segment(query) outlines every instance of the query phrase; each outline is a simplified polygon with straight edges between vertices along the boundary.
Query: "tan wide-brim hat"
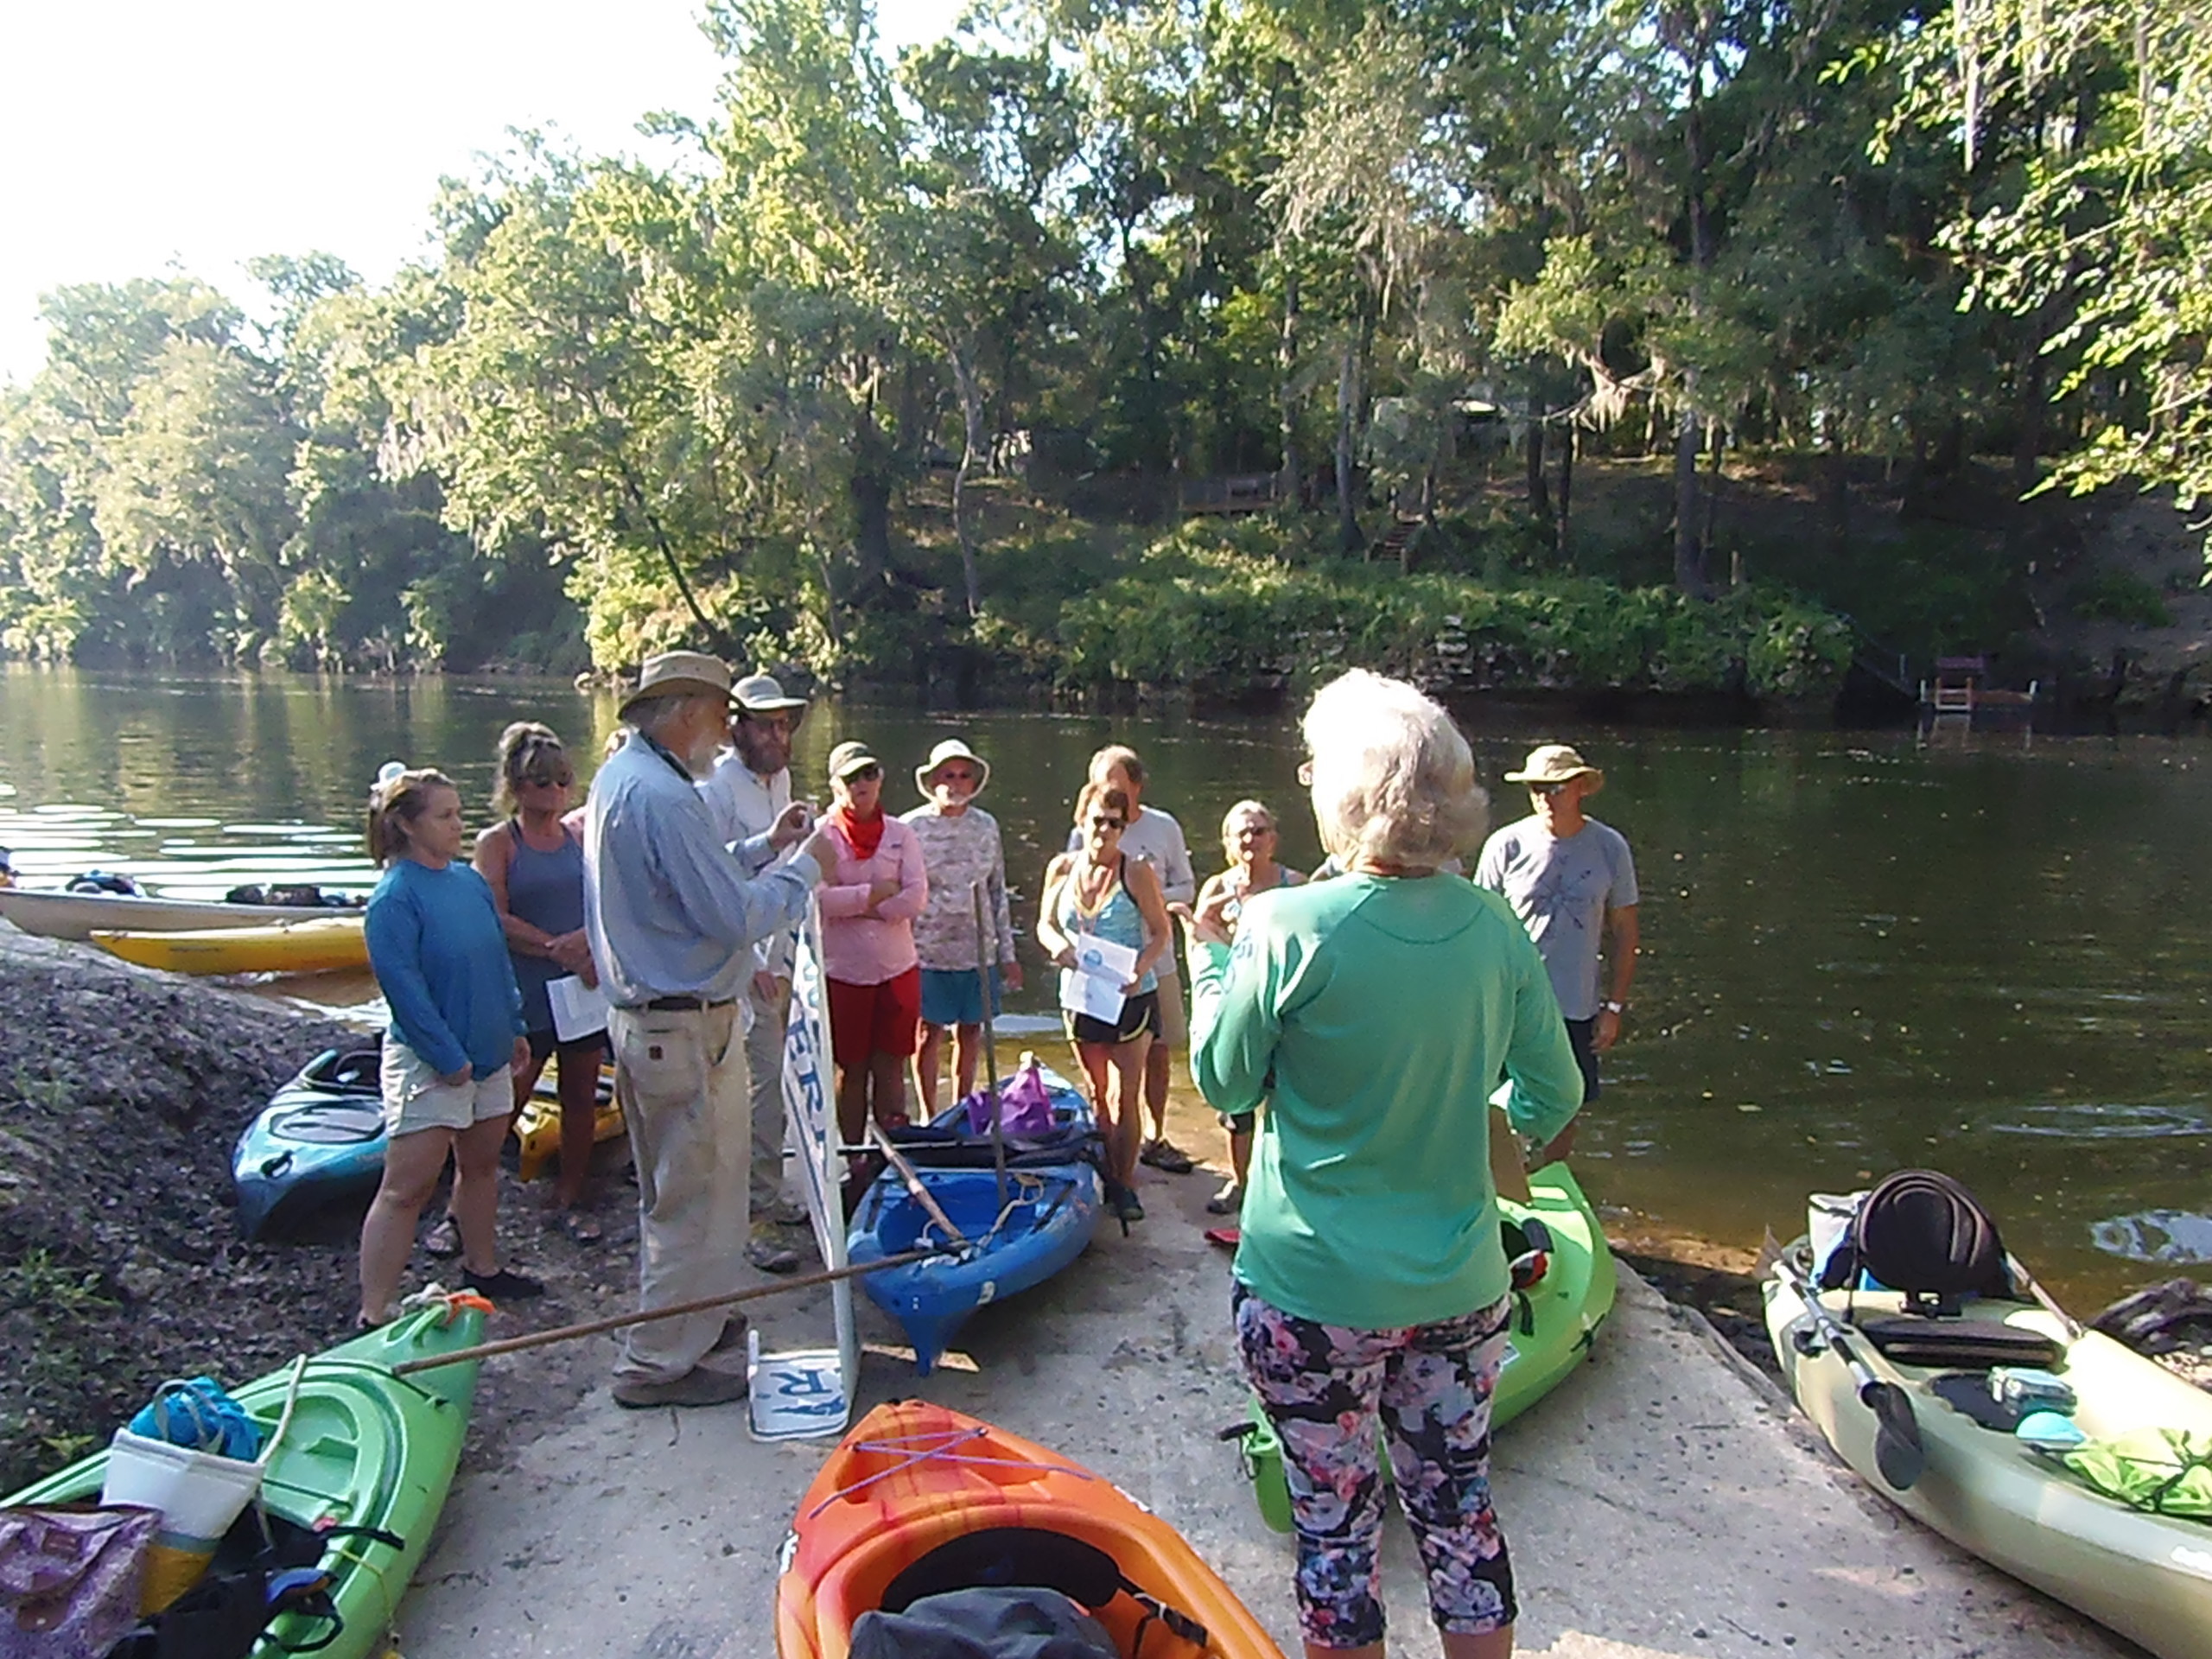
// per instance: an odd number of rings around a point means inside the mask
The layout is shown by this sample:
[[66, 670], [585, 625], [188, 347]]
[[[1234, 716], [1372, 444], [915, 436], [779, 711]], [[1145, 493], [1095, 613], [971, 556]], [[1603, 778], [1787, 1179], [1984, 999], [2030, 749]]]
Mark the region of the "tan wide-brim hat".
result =
[[636, 703], [649, 698], [694, 696], [717, 696], [727, 699], [732, 696], [730, 668], [720, 659], [704, 653], [677, 651], [645, 658], [638, 685], [622, 699], [620, 712], [626, 716]]
[[748, 713], [760, 714], [804, 709], [808, 705], [806, 699], [786, 695], [778, 680], [766, 673], [756, 673], [738, 680], [733, 690], [733, 700]]
[[978, 779], [970, 798], [980, 795], [988, 785], [990, 769], [988, 762], [976, 753], [960, 739], [944, 740], [934, 747], [926, 760], [914, 772], [917, 787], [926, 799], [933, 792], [931, 779], [938, 770], [951, 761], [964, 760], [977, 768]]
[[829, 777], [834, 780], [842, 780], [855, 772], [872, 765], [881, 770], [881, 764], [865, 744], [856, 741], [847, 741], [835, 746], [830, 754], [827, 769]]
[[1508, 772], [1504, 776], [1507, 782], [1554, 784], [1567, 782], [1580, 776], [1591, 779], [1590, 793], [1596, 793], [1604, 785], [1603, 771], [1587, 764], [1573, 747], [1561, 744], [1542, 745], [1530, 751], [1521, 770]]

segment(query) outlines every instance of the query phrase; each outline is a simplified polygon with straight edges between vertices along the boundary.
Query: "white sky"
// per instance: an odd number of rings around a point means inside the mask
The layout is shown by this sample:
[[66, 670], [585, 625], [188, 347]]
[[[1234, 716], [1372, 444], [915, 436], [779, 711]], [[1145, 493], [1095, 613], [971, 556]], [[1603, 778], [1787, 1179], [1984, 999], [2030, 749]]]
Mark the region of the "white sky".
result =
[[[441, 175], [471, 175], [476, 156], [504, 149], [509, 128], [537, 126], [565, 134], [588, 155], [645, 150], [634, 124], [652, 110], [709, 115], [721, 66], [696, 26], [696, 0], [0, 0], [0, 380], [28, 380], [44, 358], [37, 296], [60, 284], [155, 276], [178, 267], [243, 302], [251, 296], [241, 261], [264, 253], [334, 252], [375, 283], [426, 247], [429, 207]], [[887, 48], [942, 35], [957, 18], [960, 0], [877, 0], [878, 25]]]

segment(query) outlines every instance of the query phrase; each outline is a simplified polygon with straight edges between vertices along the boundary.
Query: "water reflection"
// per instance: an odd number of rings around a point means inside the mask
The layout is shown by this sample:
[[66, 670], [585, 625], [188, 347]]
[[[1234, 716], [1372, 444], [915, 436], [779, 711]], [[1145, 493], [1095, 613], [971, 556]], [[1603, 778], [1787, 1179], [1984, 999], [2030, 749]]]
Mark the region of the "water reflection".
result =
[[[2212, 952], [2202, 842], [2212, 801], [2202, 746], [2152, 739], [1997, 741], [1916, 747], [1912, 734], [1562, 729], [1554, 718], [1483, 706], [1467, 712], [1484, 777], [1497, 781], [1536, 741], [1572, 738], [1608, 773], [1592, 812], [1628, 835], [1639, 861], [1644, 951], [1624, 1040], [1581, 1141], [1590, 1186], [1624, 1224], [1756, 1248], [1763, 1231], [1799, 1225], [1808, 1191], [1850, 1190], [1901, 1164], [1929, 1164], [1955, 1173], [1997, 1211], [2009, 1242], [2063, 1295], [2097, 1306], [2143, 1276], [2097, 1230], [2116, 1218], [2200, 1213], [2204, 1175], [2189, 1159], [2212, 1124]], [[0, 836], [30, 885], [49, 884], [98, 862], [193, 897], [270, 879], [359, 888], [373, 877], [357, 845], [360, 804], [383, 760], [439, 765], [456, 778], [474, 820], [486, 820], [497, 733], [517, 717], [551, 724], [587, 776], [615, 718], [613, 701], [553, 684], [506, 681], [368, 683], [279, 677], [148, 678], [15, 668], [0, 672]], [[1113, 739], [1135, 742], [1154, 770], [1147, 800], [1181, 817], [1202, 872], [1217, 867], [1220, 814], [1248, 794], [1277, 805], [1287, 862], [1309, 868], [1319, 852], [1294, 779], [1300, 752], [1289, 722], [817, 707], [797, 734], [799, 791], [820, 798], [827, 750], [843, 736], [866, 737], [893, 765], [889, 804], [912, 805], [910, 768], [942, 736], [962, 734], [994, 761], [986, 805], [1001, 822], [1032, 988], [1012, 1000], [1003, 1039], [1054, 1050], [1051, 981], [1026, 933], [1046, 859], [1062, 843], [1089, 751]], [[373, 994], [365, 982], [286, 988], [329, 1006]], [[1525, 810], [1517, 792], [1493, 781], [1500, 818]]]

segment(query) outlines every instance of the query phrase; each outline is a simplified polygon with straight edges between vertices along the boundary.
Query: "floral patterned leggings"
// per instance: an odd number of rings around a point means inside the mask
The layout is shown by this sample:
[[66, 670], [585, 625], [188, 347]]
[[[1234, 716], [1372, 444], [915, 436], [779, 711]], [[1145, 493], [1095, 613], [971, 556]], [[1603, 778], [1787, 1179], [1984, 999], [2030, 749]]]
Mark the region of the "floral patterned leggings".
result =
[[1285, 1313], [1236, 1282], [1231, 1304], [1242, 1363], [1281, 1444], [1298, 1544], [1296, 1589], [1305, 1639], [1319, 1647], [1354, 1648], [1383, 1640], [1378, 1548], [1383, 1504], [1376, 1425], [1379, 1414], [1402, 1505], [1424, 1562], [1433, 1619], [1444, 1632], [1484, 1634], [1514, 1622], [1516, 1610], [1508, 1550], [1491, 1503], [1488, 1472], [1491, 1396], [1506, 1350], [1510, 1298], [1471, 1314], [1418, 1326], [1374, 1332], [1320, 1324]]

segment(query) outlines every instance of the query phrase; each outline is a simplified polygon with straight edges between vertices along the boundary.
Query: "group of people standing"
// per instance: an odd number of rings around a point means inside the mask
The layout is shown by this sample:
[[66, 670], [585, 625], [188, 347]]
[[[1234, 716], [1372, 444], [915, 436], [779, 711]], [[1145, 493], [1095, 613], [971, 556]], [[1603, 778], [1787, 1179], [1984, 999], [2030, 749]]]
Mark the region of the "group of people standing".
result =
[[[1179, 917], [1192, 971], [1188, 1025], [1193, 1078], [1229, 1131], [1231, 1176], [1208, 1208], [1236, 1219], [1230, 1312], [1243, 1368], [1282, 1445], [1299, 1542], [1297, 1592], [1308, 1654], [1381, 1655], [1379, 1430], [1421, 1550], [1434, 1617], [1450, 1659], [1497, 1659], [1512, 1649], [1513, 1574], [1488, 1487], [1489, 1416], [1510, 1311], [1498, 1195], [1564, 1152], [1621, 1026], [1636, 969], [1637, 888], [1626, 840], [1584, 810], [1604, 776], [1566, 745], [1543, 745], [1505, 778], [1529, 789], [1530, 814], [1485, 838], [1489, 804], [1464, 735], [1414, 686], [1355, 671], [1323, 689], [1304, 717], [1306, 785], [1327, 861], [1311, 880], [1278, 861], [1276, 818], [1262, 802], [1239, 801], [1222, 823], [1225, 868], [1200, 887], [1177, 821], [1145, 802], [1146, 767], [1122, 745], [1094, 754], [1066, 847], [1045, 871], [1035, 937], [1065, 972], [1100, 939], [1128, 953], [1118, 1001], [1061, 1001], [1103, 1128], [1109, 1205], [1126, 1224], [1141, 1217], [1138, 1167], [1192, 1168], [1166, 1133], [1169, 1052], [1186, 1034], [1173, 933]], [[539, 1065], [557, 1053], [564, 1110], [560, 1211], [580, 1239], [592, 1102], [582, 1084], [612, 1052], [638, 1173], [641, 1312], [735, 1292], [743, 1265], [787, 1272], [798, 1261], [781, 1230], [782, 1060], [795, 932], [818, 902], [841, 1136], [849, 1146], [906, 1116], [910, 1080], [933, 1113], [948, 1058], [957, 1091], [973, 1088], [980, 1035], [1002, 988], [1020, 984], [999, 826], [976, 803], [990, 767], [959, 740], [943, 741], [913, 772], [922, 806], [892, 816], [884, 764], [861, 742], [830, 751], [827, 812], [793, 798], [788, 763], [803, 701], [702, 654], [650, 658], [583, 810], [570, 810], [575, 774], [551, 732], [517, 725], [500, 741], [499, 820], [465, 863], [461, 798], [442, 773], [390, 768], [372, 798], [370, 848], [386, 868], [368, 907], [371, 957], [393, 1011], [383, 1068], [391, 1154], [362, 1234], [362, 1320], [389, 1318], [417, 1218], [449, 1160], [464, 1283], [499, 1297], [534, 1294], [536, 1283], [499, 1261], [493, 1224], [499, 1141]], [[745, 1395], [742, 1317], [712, 1311], [631, 1328], [613, 1387], [623, 1406], [717, 1404]], [[603, 1035], [560, 1033], [551, 990], [564, 977], [598, 986], [609, 1006]]]

